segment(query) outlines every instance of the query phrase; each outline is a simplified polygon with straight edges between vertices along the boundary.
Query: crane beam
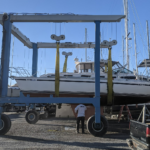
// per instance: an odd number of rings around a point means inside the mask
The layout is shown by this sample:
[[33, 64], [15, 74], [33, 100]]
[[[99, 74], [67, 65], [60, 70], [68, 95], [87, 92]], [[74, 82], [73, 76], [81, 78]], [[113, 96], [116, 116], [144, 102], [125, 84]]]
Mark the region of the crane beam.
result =
[[[17, 14], [13, 13], [15, 14], [10, 14], [10, 21], [13, 22], [93, 22], [97, 21], [106, 22], [120, 22], [121, 20], [121, 19], [125, 18], [125, 15], [87, 15], [71, 14], [41, 14], [43, 13], [33, 14], [27, 13], [21, 14]], [[2, 18], [3, 14], [0, 14], [0, 22], [2, 22]]]

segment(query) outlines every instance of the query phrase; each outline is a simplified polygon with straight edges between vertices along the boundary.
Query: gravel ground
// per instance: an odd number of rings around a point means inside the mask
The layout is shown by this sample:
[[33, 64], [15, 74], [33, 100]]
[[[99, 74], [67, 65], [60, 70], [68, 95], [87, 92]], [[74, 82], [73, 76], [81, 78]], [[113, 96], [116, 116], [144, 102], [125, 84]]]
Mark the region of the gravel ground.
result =
[[9, 114], [10, 117], [12, 122], [12, 126], [10, 130], [6, 135], [2, 136], [0, 136], [0, 150], [3, 149], [23, 149], [27, 150], [32, 149], [41, 149], [62, 150], [99, 150], [97, 149], [104, 150], [127, 150], [129, 149], [126, 143], [126, 139], [129, 138], [129, 131], [127, 127], [129, 125], [126, 123], [121, 123], [119, 124], [115, 121], [109, 121], [109, 130], [105, 136], [101, 138], [97, 137], [95, 137], [90, 134], [85, 130], [86, 134], [76, 134], [75, 132], [75, 128], [76, 120], [74, 119], [59, 119], [52, 117], [48, 119], [44, 120], [40, 120], [34, 125], [28, 124], [25, 120], [24, 118], [25, 114], [17, 114], [13, 113], [15, 114]]

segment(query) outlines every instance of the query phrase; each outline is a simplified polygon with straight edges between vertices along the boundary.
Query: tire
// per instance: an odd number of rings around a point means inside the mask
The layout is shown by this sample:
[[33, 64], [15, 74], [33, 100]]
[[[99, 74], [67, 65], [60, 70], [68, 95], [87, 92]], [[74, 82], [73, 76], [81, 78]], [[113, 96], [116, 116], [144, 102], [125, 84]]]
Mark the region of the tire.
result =
[[1, 114], [2, 126], [0, 129], [0, 135], [4, 135], [10, 130], [11, 126], [11, 122], [10, 118], [6, 115], [5, 114]]
[[40, 115], [42, 119], [47, 119], [49, 115], [48, 111], [45, 111], [44, 114]]
[[37, 111], [33, 110], [27, 112], [25, 117], [26, 121], [30, 124], [35, 124], [39, 119], [39, 115]]
[[92, 116], [88, 119], [87, 124], [87, 128], [88, 132], [95, 136], [101, 137], [106, 134], [108, 127], [108, 123], [105, 117], [103, 116], [101, 116], [101, 125], [100, 129], [95, 129], [94, 125], [95, 123], [95, 116]]

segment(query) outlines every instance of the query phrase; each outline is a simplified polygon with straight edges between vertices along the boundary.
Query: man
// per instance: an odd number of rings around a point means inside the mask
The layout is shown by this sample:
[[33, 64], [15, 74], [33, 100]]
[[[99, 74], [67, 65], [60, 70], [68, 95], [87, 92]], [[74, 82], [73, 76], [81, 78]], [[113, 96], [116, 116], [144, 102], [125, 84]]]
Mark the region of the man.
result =
[[77, 113], [78, 111], [77, 118], [77, 133], [79, 133], [79, 124], [81, 120], [82, 126], [82, 134], [84, 134], [84, 124], [85, 116], [85, 112], [87, 108], [85, 105], [81, 104], [79, 104], [75, 109], [75, 113]]

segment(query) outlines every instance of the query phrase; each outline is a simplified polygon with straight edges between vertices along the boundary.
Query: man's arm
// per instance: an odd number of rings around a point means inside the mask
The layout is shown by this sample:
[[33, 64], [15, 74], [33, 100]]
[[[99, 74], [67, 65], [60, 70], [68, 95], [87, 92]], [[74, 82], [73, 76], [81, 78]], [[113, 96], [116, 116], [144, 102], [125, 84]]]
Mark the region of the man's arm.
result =
[[78, 109], [78, 105], [75, 109], [75, 113], [77, 113]]

